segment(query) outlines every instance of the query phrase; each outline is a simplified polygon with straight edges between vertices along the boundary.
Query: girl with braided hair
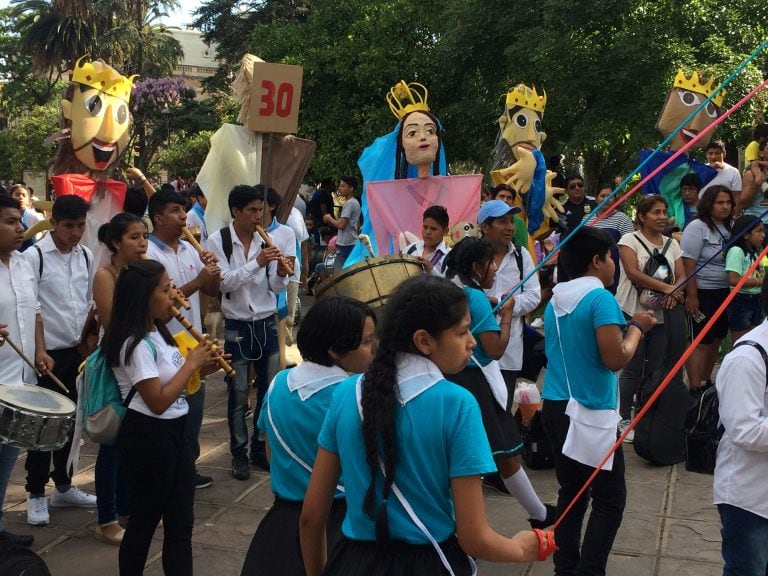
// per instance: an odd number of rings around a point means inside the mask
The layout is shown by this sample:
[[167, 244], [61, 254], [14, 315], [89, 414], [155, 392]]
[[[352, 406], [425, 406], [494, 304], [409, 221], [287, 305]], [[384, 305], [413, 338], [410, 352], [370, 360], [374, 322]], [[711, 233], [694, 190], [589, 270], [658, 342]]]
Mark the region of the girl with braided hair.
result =
[[[477, 404], [469, 393], [443, 378], [462, 370], [476, 344], [469, 330], [470, 319], [465, 292], [442, 278], [421, 275], [404, 281], [389, 300], [379, 336], [378, 351], [365, 374], [345, 380], [338, 387], [319, 436], [319, 447], [300, 519], [301, 548], [308, 576], [359, 574], [389, 576], [404, 574], [465, 576], [474, 573], [474, 562], [465, 554], [495, 562], [530, 562], [541, 556], [537, 534], [523, 531], [508, 540], [487, 526], [480, 476], [495, 469]], [[324, 529], [337, 483], [343, 473], [348, 508], [342, 527], [343, 537], [325, 563]]]

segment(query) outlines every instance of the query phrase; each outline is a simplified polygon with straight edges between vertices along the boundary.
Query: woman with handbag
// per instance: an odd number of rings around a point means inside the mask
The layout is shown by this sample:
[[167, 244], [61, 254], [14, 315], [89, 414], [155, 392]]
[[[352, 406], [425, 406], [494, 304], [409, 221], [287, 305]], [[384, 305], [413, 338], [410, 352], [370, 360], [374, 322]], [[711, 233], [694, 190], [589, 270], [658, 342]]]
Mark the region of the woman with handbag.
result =
[[[725, 258], [731, 234], [731, 222], [734, 211], [734, 199], [732, 191], [720, 184], [707, 189], [699, 200], [697, 218], [688, 225], [683, 232], [681, 243], [686, 276], [691, 276], [686, 287], [686, 312], [691, 318], [691, 338], [695, 338], [706, 323], [705, 318], [711, 317], [729, 295], [730, 288], [725, 267]], [[693, 352], [686, 363], [690, 391], [699, 391], [703, 385], [711, 384], [710, 380], [720, 342], [726, 337], [729, 327], [727, 314], [723, 313]]]
[[[618, 243], [621, 263], [620, 279], [615, 297], [627, 319], [639, 311], [653, 311], [658, 324], [646, 335], [631, 360], [620, 373], [620, 412], [622, 420], [619, 428], [621, 433], [629, 423], [634, 399], [644, 376], [649, 377], [654, 374], [664, 376], [666, 372], [682, 354], [686, 342], [684, 313], [681, 304], [684, 300], [684, 292], [680, 284], [685, 277], [681, 249], [677, 241], [663, 234], [667, 221], [667, 202], [661, 195], [650, 195], [641, 199], [636, 206], [636, 231], [623, 236]], [[633, 436], [630, 432], [625, 441], [631, 442]]]

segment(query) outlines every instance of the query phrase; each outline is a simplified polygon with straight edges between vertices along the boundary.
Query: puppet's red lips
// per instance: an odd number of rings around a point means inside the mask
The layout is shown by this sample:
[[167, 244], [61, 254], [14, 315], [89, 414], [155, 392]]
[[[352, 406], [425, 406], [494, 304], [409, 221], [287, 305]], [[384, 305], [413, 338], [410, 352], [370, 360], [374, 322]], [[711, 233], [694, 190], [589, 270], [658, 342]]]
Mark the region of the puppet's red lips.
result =
[[115, 143], [106, 143], [95, 140], [92, 141], [92, 145], [94, 160], [97, 168], [100, 169], [106, 168], [116, 148]]
[[682, 140], [686, 143], [694, 139], [698, 134], [698, 130], [688, 129], [682, 129], [679, 134]]

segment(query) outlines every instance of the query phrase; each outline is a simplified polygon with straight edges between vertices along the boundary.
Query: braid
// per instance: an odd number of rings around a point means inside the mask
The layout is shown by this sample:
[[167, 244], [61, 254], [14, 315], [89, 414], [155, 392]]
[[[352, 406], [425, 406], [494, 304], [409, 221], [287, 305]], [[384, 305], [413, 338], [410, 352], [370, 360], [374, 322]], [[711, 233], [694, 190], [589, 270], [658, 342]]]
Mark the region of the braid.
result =
[[488, 241], [480, 238], [470, 237], [465, 237], [455, 245], [446, 258], [446, 276], [450, 279], [458, 276], [462, 283], [467, 286], [479, 289], [482, 289], [474, 277], [473, 270], [473, 264], [477, 262], [482, 263], [490, 262], [490, 260], [493, 256], [493, 248]]

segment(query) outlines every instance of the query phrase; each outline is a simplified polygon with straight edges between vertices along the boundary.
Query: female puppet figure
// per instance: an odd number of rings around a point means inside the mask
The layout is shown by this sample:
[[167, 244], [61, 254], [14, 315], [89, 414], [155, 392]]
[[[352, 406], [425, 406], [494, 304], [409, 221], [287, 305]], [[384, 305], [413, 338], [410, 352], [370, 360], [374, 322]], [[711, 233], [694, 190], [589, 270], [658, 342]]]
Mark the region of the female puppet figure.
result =
[[[483, 428], [479, 407], [470, 393], [446, 380], [443, 374], [457, 373], [466, 364], [474, 347], [466, 296], [460, 288], [441, 278], [425, 275], [408, 279], [399, 286], [389, 301], [375, 358], [363, 376], [347, 379], [338, 386], [319, 436], [319, 448], [301, 516], [300, 532], [302, 551], [308, 576], [375, 574], [381, 576], [451, 574], [465, 576], [474, 573], [474, 562], [468, 555], [496, 562], [529, 562], [546, 556], [552, 548], [540, 547], [538, 535], [527, 530], [507, 539], [490, 528], [485, 513], [480, 476], [495, 469]], [[325, 563], [324, 529], [339, 478], [343, 472], [348, 507], [342, 530], [344, 536]]]
[[[297, 343], [304, 361], [296, 367], [280, 372], [274, 379], [265, 399], [257, 426], [266, 433], [269, 458], [272, 490], [275, 495], [275, 502], [260, 524], [250, 545], [241, 574], [251, 576], [280, 574], [284, 576], [305, 576], [299, 540], [299, 517], [318, 446], [317, 438], [338, 384], [350, 374], [360, 374], [368, 368], [375, 349], [376, 317], [370, 306], [345, 296], [319, 300], [306, 315], [297, 336]], [[327, 526], [326, 539], [329, 551], [340, 538], [342, 523], [346, 509], [344, 494], [340, 486], [335, 492]]]

